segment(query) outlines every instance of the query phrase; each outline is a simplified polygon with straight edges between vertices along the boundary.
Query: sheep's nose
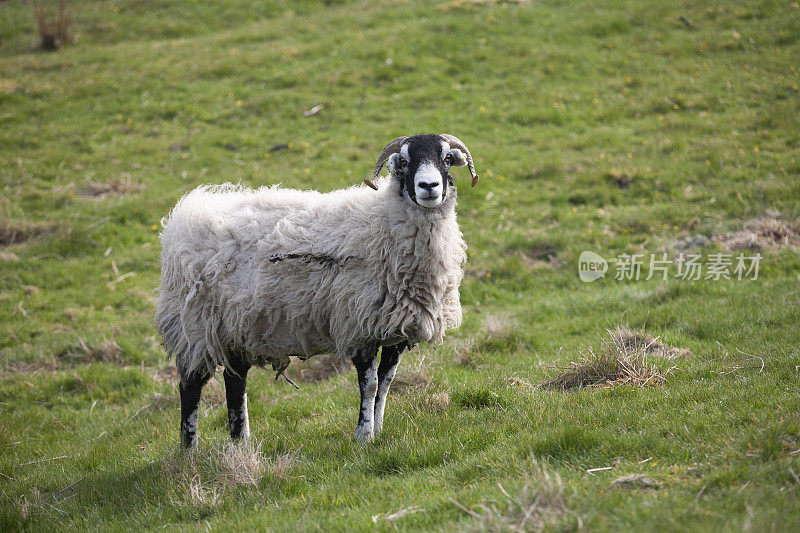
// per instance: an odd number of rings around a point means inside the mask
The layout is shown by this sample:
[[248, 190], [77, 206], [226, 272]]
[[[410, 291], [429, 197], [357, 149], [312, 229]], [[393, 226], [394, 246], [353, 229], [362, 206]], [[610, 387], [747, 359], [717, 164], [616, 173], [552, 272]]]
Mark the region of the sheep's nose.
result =
[[418, 185], [429, 192], [433, 192], [433, 188], [434, 189], [440, 185], [440, 183], [438, 182], [419, 182]]

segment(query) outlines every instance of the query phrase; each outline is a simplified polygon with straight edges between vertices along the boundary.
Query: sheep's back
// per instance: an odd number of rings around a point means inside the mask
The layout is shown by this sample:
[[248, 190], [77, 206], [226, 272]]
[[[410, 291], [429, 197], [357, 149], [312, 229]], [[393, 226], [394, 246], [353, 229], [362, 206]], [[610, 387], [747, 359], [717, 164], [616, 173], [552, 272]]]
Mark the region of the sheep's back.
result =
[[[371, 240], [354, 236], [354, 229], [372, 223], [364, 211], [370, 204], [353, 189], [323, 195], [314, 191], [298, 191], [273, 187], [250, 191], [231, 186], [198, 188], [183, 197], [165, 220], [162, 235], [162, 280], [158, 315], [180, 315], [184, 334], [198, 345], [208, 343], [209, 363], [224, 364], [226, 348], [231, 345], [242, 346], [260, 364], [282, 360], [288, 355], [308, 355], [336, 349], [330, 330], [341, 330], [347, 319], [372, 304], [370, 294], [375, 292], [374, 275], [370, 277], [366, 260]], [[216, 332], [210, 339], [207, 331]]]

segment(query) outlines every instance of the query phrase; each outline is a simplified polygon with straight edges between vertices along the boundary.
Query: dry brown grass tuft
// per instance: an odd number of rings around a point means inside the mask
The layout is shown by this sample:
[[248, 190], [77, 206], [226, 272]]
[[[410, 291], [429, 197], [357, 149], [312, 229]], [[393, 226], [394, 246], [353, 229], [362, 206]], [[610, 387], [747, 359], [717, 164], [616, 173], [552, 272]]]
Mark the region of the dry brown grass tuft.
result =
[[522, 261], [524, 265], [532, 270], [545, 269], [554, 269], [562, 265], [563, 263], [559, 256], [559, 249], [558, 245], [550, 241], [544, 240], [535, 240], [531, 243], [521, 248], [513, 247], [509, 249], [512, 254], [518, 256]]
[[51, 372], [68, 368], [74, 365], [79, 365], [96, 362], [102, 362], [122, 365], [126, 364], [123, 350], [115, 341], [107, 341], [97, 344], [88, 344], [80, 337], [78, 343], [68, 347], [59, 353], [47, 356], [40, 355], [33, 361], [12, 361], [6, 364], [4, 371], [20, 374], [38, 374], [44, 372]]
[[46, 511], [48, 507], [52, 507], [52, 503], [48, 501], [52, 499], [49, 495], [41, 491], [34, 487], [30, 493], [20, 496], [16, 501], [20, 514], [23, 519], [28, 518], [30, 515]]
[[69, 346], [57, 354], [46, 355], [40, 354], [32, 361], [10, 361], [5, 366], [5, 371], [20, 374], [38, 374], [44, 372], [51, 372], [70, 368], [75, 365], [98, 362], [110, 363], [123, 366], [128, 363], [125, 358], [123, 349], [114, 341], [105, 341], [98, 344], [89, 344], [79, 337], [77, 343]]
[[518, 254], [521, 259], [526, 266], [534, 270], [541, 269], [555, 269], [563, 264], [562, 260], [558, 257], [557, 252], [550, 253], [543, 258], [531, 257], [523, 251], [519, 251]]
[[450, 406], [450, 395], [446, 392], [440, 392], [424, 396], [422, 400], [421, 409], [431, 412], [443, 412]]
[[418, 391], [427, 389], [430, 385], [432, 381], [429, 372], [429, 366], [436, 363], [432, 361], [428, 361], [430, 353], [422, 349], [418, 348], [410, 352], [408, 351], [404, 352], [404, 357], [405, 365], [401, 364], [398, 368], [398, 372], [391, 384], [390, 393], [399, 394], [406, 394], [413, 391]]
[[482, 361], [481, 355], [477, 348], [474, 338], [468, 336], [468, 338], [453, 345], [453, 349], [455, 356], [455, 361], [457, 364], [471, 368], [477, 368]]
[[202, 443], [199, 448], [187, 452], [181, 451], [168, 455], [161, 460], [162, 475], [175, 479], [176, 490], [171, 492], [170, 499], [174, 506], [192, 512], [202, 511], [207, 512], [212, 511], [227, 499], [245, 489], [256, 490], [267, 475], [280, 480], [286, 479], [297, 462], [297, 454], [293, 452], [282, 454], [269, 458], [262, 453], [260, 442], [252, 438], [233, 443], [225, 439]]
[[41, 48], [45, 50], [55, 50], [59, 48], [70, 40], [70, 36], [71, 14], [67, 11], [65, 0], [60, 0], [57, 13], [52, 13], [46, 8], [42, 2], [37, 2], [34, 6], [34, 15], [37, 25], [41, 41], [40, 42]]
[[[42, 235], [49, 230], [46, 226], [39, 224], [20, 224], [12, 222], [8, 217], [0, 215], [0, 246], [6, 246], [23, 243], [31, 239]], [[12, 254], [6, 257], [11, 260], [15, 256]]]
[[693, 354], [689, 349], [673, 347], [662, 342], [658, 339], [646, 333], [632, 330], [625, 326], [617, 326], [614, 330], [610, 332], [613, 337], [629, 351], [642, 350], [648, 354], [667, 359], [677, 359], [689, 357]]
[[290, 452], [277, 455], [267, 461], [267, 470], [274, 478], [283, 479], [287, 478], [292, 468], [296, 465], [298, 458], [297, 454]]
[[106, 341], [99, 344], [88, 345], [83, 339], [79, 339], [79, 344], [67, 350], [61, 355], [61, 359], [76, 362], [86, 363], [91, 362], [103, 362], [120, 364], [124, 362], [122, 355], [123, 352], [120, 346], [114, 341]]
[[532, 383], [525, 379], [517, 376], [513, 376], [508, 378], [508, 382], [512, 387], [523, 390], [531, 390], [537, 388]]
[[483, 320], [483, 328], [486, 334], [489, 339], [501, 339], [508, 336], [511, 328], [510, 320], [508, 317], [499, 315], [487, 315]]
[[746, 222], [742, 231], [732, 233], [716, 235], [715, 239], [725, 246], [729, 251], [747, 250], [758, 251], [785, 248], [800, 249], [800, 224], [796, 221], [788, 221], [784, 219], [776, 212], [770, 212], [760, 217]]
[[399, 394], [406, 394], [415, 390], [424, 390], [430, 385], [431, 379], [426, 369], [418, 367], [409, 367], [411, 368], [400, 369], [391, 384], [390, 393]]
[[226, 439], [213, 442], [187, 453], [183, 452], [171, 455], [162, 459], [162, 468], [164, 475], [177, 479], [178, 491], [171, 496], [178, 507], [198, 507], [213, 508], [219, 504], [238, 487], [257, 487], [266, 474], [278, 479], [286, 479], [297, 462], [297, 455], [293, 453], [280, 454], [270, 458], [265, 457], [261, 449], [261, 443], [253, 439], [248, 439], [233, 443]]
[[553, 524], [566, 514], [571, 512], [566, 506], [563, 483], [558, 473], [551, 473], [539, 464], [534, 463], [530, 477], [520, 491], [514, 496], [510, 495], [502, 486], [497, 484], [505, 498], [497, 502], [480, 504], [480, 512], [466, 510], [476, 518], [475, 526], [467, 530], [476, 531], [540, 531]]
[[202, 479], [199, 473], [188, 480], [187, 487], [188, 500], [195, 506], [215, 507], [221, 502], [221, 496], [220, 492], [216, 486], [212, 484], [205, 484]]
[[226, 444], [219, 452], [219, 459], [222, 470], [221, 476], [224, 481], [232, 485], [256, 485], [263, 476], [265, 471], [265, 460], [258, 444], [254, 440], [249, 439], [239, 442]]
[[[641, 386], [663, 384], [674, 368], [663, 365], [665, 361], [672, 358], [652, 350], [656, 340], [649, 336], [634, 333], [622, 326], [608, 331], [610, 339], [604, 339], [601, 349], [597, 352], [589, 348], [578, 362], [573, 362], [556, 377], [542, 384], [543, 388], [563, 390], [570, 390], [591, 387], [614, 386], [628, 384]], [[643, 342], [648, 338], [653, 340], [648, 343]], [[653, 358], [661, 359], [654, 363]]]
[[616, 478], [611, 484], [612, 487], [631, 489], [656, 489], [661, 486], [659, 482], [652, 478], [644, 474], [629, 474]]
[[327, 380], [340, 374], [349, 371], [353, 364], [347, 360], [340, 360], [335, 354], [322, 354], [305, 360], [295, 359], [286, 371], [287, 376], [295, 382], [315, 383]]
[[98, 199], [103, 199], [109, 196], [121, 196], [142, 190], [145, 185], [133, 182], [129, 174], [121, 177], [105, 182], [88, 181], [86, 186], [79, 192], [82, 196]]
[[34, 362], [22, 361], [10, 361], [3, 366], [2, 372], [5, 373], [17, 375], [25, 374], [30, 375], [37, 375], [46, 372], [52, 372], [57, 370], [61, 367], [55, 357], [52, 356], [48, 357], [43, 357], [38, 359]]
[[167, 365], [169, 366], [155, 368], [152, 372], [152, 378], [155, 382], [160, 383], [178, 383], [179, 379], [176, 367], [173, 365]]

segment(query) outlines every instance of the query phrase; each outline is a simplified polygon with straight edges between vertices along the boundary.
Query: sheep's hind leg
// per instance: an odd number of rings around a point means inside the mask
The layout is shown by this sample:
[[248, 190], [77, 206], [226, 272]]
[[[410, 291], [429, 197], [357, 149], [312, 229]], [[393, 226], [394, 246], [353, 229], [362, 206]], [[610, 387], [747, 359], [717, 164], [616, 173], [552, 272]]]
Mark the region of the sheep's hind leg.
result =
[[355, 433], [355, 439], [360, 443], [366, 443], [372, 441], [374, 437], [374, 420], [375, 400], [378, 387], [377, 354], [378, 345], [370, 345], [358, 350], [353, 359], [358, 377], [361, 399], [358, 424]]
[[231, 439], [235, 440], [248, 438], [250, 434], [247, 408], [246, 377], [251, 365], [242, 355], [232, 355], [229, 360], [230, 368], [226, 367], [223, 373], [228, 413], [228, 423]]
[[202, 388], [211, 377], [208, 372], [199, 370], [181, 378], [180, 385], [179, 384], [181, 404], [181, 428], [180, 433], [182, 446], [188, 449], [196, 446], [197, 442], [196, 436], [198, 427], [198, 409]]
[[383, 347], [377, 374], [378, 385], [374, 411], [374, 429], [375, 433], [379, 433], [382, 429], [385, 405], [389, 388], [394, 377], [401, 358], [402, 352], [409, 347], [408, 343], [404, 342], [395, 345]]

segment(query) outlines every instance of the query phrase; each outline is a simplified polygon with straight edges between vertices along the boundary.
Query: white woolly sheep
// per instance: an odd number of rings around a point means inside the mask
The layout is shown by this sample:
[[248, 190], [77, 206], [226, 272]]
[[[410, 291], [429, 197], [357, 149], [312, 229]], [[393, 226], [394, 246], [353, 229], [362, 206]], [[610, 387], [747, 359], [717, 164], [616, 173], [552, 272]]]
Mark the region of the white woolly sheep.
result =
[[[441, 342], [446, 331], [461, 324], [459, 289], [467, 254], [455, 213], [456, 193], [449, 167], [468, 165], [473, 186], [477, 180], [470, 153], [462, 142], [451, 135], [419, 135], [394, 139], [381, 151], [372, 178], [376, 179], [385, 162], [391, 176], [365, 182], [377, 192], [358, 186], [326, 193], [269, 187], [252, 190], [234, 185], [201, 186], [185, 195], [162, 223], [161, 280], [155, 322], [168, 353], [175, 358], [180, 380], [182, 445], [190, 447], [196, 443], [198, 405], [202, 388], [219, 366], [223, 366], [231, 439], [249, 436], [245, 377], [250, 367], [270, 364], [280, 376], [288, 365], [290, 356], [305, 358], [327, 351], [354, 360], [362, 399], [355, 439], [366, 443], [381, 429], [386, 396], [402, 352], [420, 342]], [[382, 346], [380, 365], [376, 354]]]

